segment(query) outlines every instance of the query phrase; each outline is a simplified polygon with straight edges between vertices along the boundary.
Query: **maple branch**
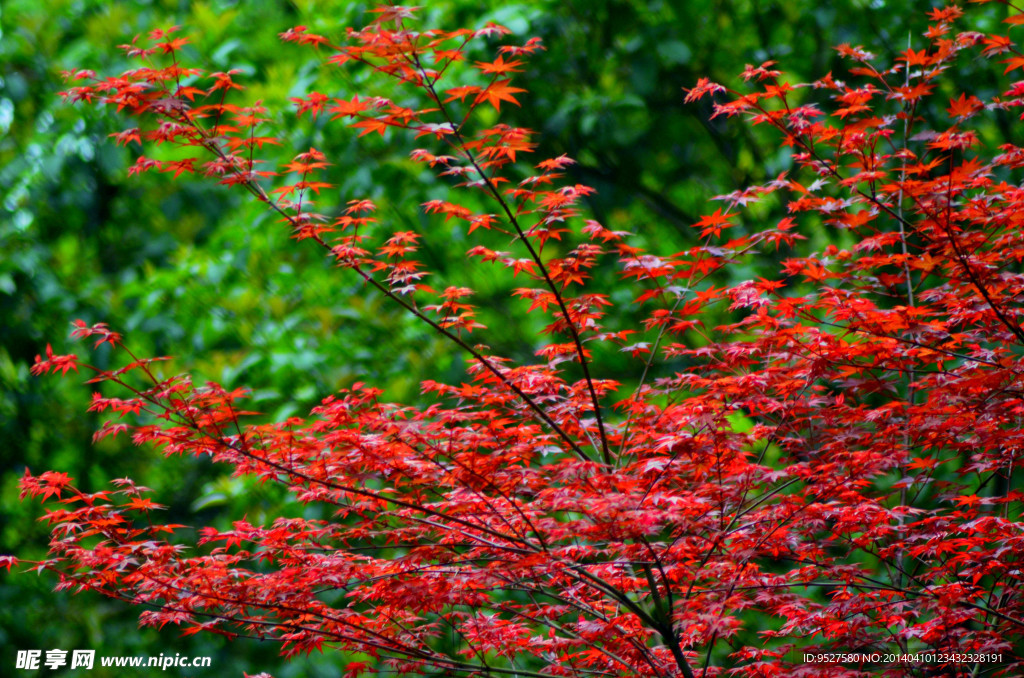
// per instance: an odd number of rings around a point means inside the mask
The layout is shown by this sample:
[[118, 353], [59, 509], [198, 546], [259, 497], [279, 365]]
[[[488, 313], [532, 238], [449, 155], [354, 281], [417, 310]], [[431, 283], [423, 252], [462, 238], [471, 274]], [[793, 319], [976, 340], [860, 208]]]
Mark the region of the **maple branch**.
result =
[[[531, 529], [537, 536], [542, 549], [547, 550], [543, 535], [539, 531], [512, 496], [505, 493], [491, 479], [485, 478], [454, 456], [446, 454], [445, 456], [453, 464], [494, 490], [498, 496], [506, 501]], [[521, 540], [526, 541], [526, 536], [521, 534], [505, 515], [491, 503], [491, 497], [468, 485], [468, 489], [486, 505], [493, 515], [497, 516]], [[412, 452], [428, 463], [443, 471], [449, 471], [440, 462], [428, 455], [421, 455], [419, 450], [413, 445], [401, 439], [402, 432], [396, 430], [395, 434], [399, 440], [403, 444]], [[439, 454], [443, 454], [438, 447], [416, 433], [412, 434], [422, 446], [433, 450]]]
[[[228, 440], [220, 434], [211, 437], [194, 418], [185, 418], [182, 422], [195, 433], [205, 438], [216, 445], [230, 450], [260, 464], [270, 467], [287, 477], [299, 478], [309, 483], [344, 492], [375, 499], [386, 503], [390, 503], [417, 511], [476, 530], [500, 539], [515, 543], [530, 544], [525, 539], [500, 533], [485, 526], [437, 511], [425, 506], [357, 487], [341, 485], [333, 481], [311, 476], [293, 467], [287, 466], [256, 454]], [[158, 406], [171, 416], [175, 415], [182, 416], [179, 411], [163, 403], [146, 392], [140, 392], [117, 378], [112, 380]], [[242, 442], [248, 447], [247, 439], [241, 438]], [[341, 505], [334, 501], [324, 499], [335, 505]], [[468, 536], [476, 536], [464, 532]]]
[[[815, 323], [854, 333], [865, 334], [870, 336], [893, 340], [897, 342], [932, 351], [968, 362], [1004, 369], [1017, 376], [1021, 376], [1024, 372], [1019, 371], [1012, 368], [993, 361], [974, 357], [902, 336], [885, 334], [864, 328], [836, 323], [816, 317], [804, 311], [799, 311], [805, 319], [808, 319]], [[872, 369], [880, 369], [892, 371], [900, 371], [899, 368], [889, 368], [878, 366], [872, 366]], [[937, 370], [929, 373], [939, 374], [949, 372]]]
[[[384, 285], [357, 267], [349, 267], [361, 277], [390, 299], [398, 303], [411, 314], [430, 325], [434, 330], [442, 334], [469, 354], [493, 374], [510, 390], [520, 397], [538, 417], [552, 428], [572, 449], [584, 461], [593, 462], [594, 460], [582, 450], [576, 442], [531, 398], [523, 391], [506, 377], [502, 372], [475, 349], [464, 342], [461, 338], [442, 327], [389, 289]], [[329, 246], [316, 236], [319, 242], [330, 250]]]
[[[286, 476], [298, 478], [333, 489], [373, 498], [415, 510], [466, 526], [505, 540], [530, 545], [525, 540], [500, 534], [486, 527], [435, 511], [424, 506], [406, 502], [402, 500], [312, 477], [292, 467], [288, 467], [255, 454], [227, 440], [221, 435], [212, 438], [192, 417], [187, 417], [184, 423], [197, 433], [214, 443], [276, 470]], [[563, 561], [564, 566], [604, 594], [619, 602], [652, 628], [660, 633], [680, 665], [684, 675], [690, 678], [694, 677], [678, 645], [678, 640], [670, 621], [663, 623], [652, 617], [621, 591], [575, 562]], [[460, 533], [489, 547], [519, 553], [530, 553], [537, 550], [521, 549], [488, 541], [480, 536], [462, 531]], [[170, 415], [181, 415], [145, 392], [140, 392], [114, 376], [112, 380], [155, 404]], [[428, 519], [405, 515], [405, 519], [423, 523], [445, 531], [451, 530], [450, 526]]]
[[[473, 152], [469, 150], [461, 133], [460, 125], [456, 125], [447, 107], [438, 94], [434, 85], [439, 78], [431, 79], [426, 73], [419, 59], [419, 55], [414, 49], [411, 55], [403, 55], [409, 65], [418, 71], [418, 81], [414, 81], [415, 85], [426, 90], [444, 116], [459, 144], [452, 145], [463, 153], [487, 186], [488, 191], [499, 204], [519, 237], [527, 248], [534, 262], [540, 269], [548, 287], [555, 297], [574, 343], [591, 399], [599, 434], [603, 459], [606, 465], [612, 465], [607, 438], [599, 401], [579, 334], [570, 316], [563, 297], [551, 277], [547, 268], [529, 241], [518, 221], [492, 180], [482, 169]], [[353, 59], [374, 67], [364, 57], [349, 55]], [[387, 72], [405, 83], [405, 78], [399, 74]], [[583, 453], [570, 441], [578, 455]], [[403, 125], [386, 122], [390, 126], [404, 127]], [[389, 294], [390, 298], [401, 301]], [[418, 315], [422, 319], [426, 318]]]
[[[578, 639], [586, 643], [595, 650], [630, 670], [634, 667], [627, 660], [599, 645], [590, 643], [582, 639], [580, 635], [551, 620], [528, 614], [522, 611], [510, 610], [509, 612], [515, 616], [521, 617], [535, 623], [542, 624], [563, 634], [568, 637]], [[641, 650], [650, 667], [660, 676], [664, 676], [653, 657], [647, 652], [647, 648], [637, 642], [633, 644], [634, 649]], [[532, 590], [526, 589], [529, 593], [532, 599]], [[587, 612], [592, 614], [593, 610]]]
[[[966, 256], [962, 251], [949, 223], [950, 212], [952, 208], [952, 201], [949, 193], [952, 187], [952, 167], [948, 179], [945, 219], [941, 219], [915, 196], [911, 195], [916, 207], [945, 232], [958, 261], [974, 287], [982, 296], [1002, 324], [1024, 345], [1024, 329], [1005, 316], [989, 295], [987, 288], [980, 283]], [[876, 197], [854, 186], [851, 190], [891, 216], [900, 225], [901, 235], [904, 224], [911, 227], [902, 216], [902, 207], [897, 211]], [[826, 171], [837, 180], [842, 180], [841, 175], [833, 163], [828, 163], [798, 134], [793, 137], [801, 147], [817, 160]], [[762, 107], [755, 105], [755, 109], [766, 115], [771, 124], [781, 132], [790, 136], [785, 126], [776, 120]]]
[[[542, 550], [547, 552], [548, 548], [543, 534], [526, 514], [523, 509], [511, 494], [505, 492], [491, 479], [481, 475], [454, 455], [446, 454], [446, 458], [464, 471], [491, 488], [498, 495], [507, 502], [533, 532], [536, 536]], [[501, 516], [501, 520], [514, 532], [525, 541], [525, 535], [519, 535], [515, 527], [490, 502], [490, 498], [470, 486], [469, 489], [487, 505], [495, 515]], [[414, 437], [419, 438], [420, 444], [441, 453], [438, 447], [420, 436], [414, 434]], [[444, 470], [442, 465], [433, 458], [425, 455], [424, 459], [438, 468]], [[408, 448], [415, 453], [419, 451], [412, 445], [405, 443]]]
[[[914, 287], [911, 273], [905, 221], [903, 212], [904, 188], [906, 182], [908, 157], [907, 158], [909, 132], [916, 111], [917, 99], [909, 106], [904, 106], [904, 118], [899, 189], [896, 201], [898, 212], [897, 222], [899, 231], [907, 296], [909, 306], [915, 306]], [[915, 365], [910, 365], [907, 376], [907, 400], [912, 408], [917, 397]], [[908, 457], [910, 452], [910, 417], [908, 416], [904, 430], [903, 445]], [[899, 504], [905, 507], [907, 500], [907, 487], [900, 487]], [[910, 82], [909, 63], [905, 73], [904, 86], [909, 88]], [[902, 650], [906, 651], [907, 647], [905, 639], [899, 638], [898, 642]], [[911, 34], [908, 30], [907, 48], [910, 52], [912, 45]], [[904, 516], [900, 515], [897, 522], [902, 526]], [[901, 553], [900, 558], [906, 557]]]
[[[485, 183], [491, 196], [497, 201], [533, 260], [543, 275], [546, 284], [554, 296], [564, 319], [575, 347], [589, 392], [598, 428], [603, 458], [606, 465], [612, 465], [607, 435], [603, 421], [600, 402], [595, 389], [580, 336], [566, 306], [563, 296], [551, 277], [550, 273], [505, 200], [491, 178], [480, 166], [474, 154], [468, 147], [459, 127], [455, 123], [447, 107], [439, 96], [433, 83], [423, 73], [423, 86], [444, 116], [458, 142], [457, 148], [461, 151]], [[422, 73], [423, 69], [417, 53], [413, 52], [410, 63]]]
[[[526, 592], [534, 602], [534, 595], [541, 595], [566, 605], [582, 613], [591, 615], [603, 621], [611, 621], [606, 614], [584, 601], [572, 596], [568, 596], [556, 593], [545, 587], [548, 582], [544, 580], [540, 580], [535, 576], [533, 580], [533, 587], [527, 587], [523, 584], [511, 584], [510, 589]], [[651, 655], [648, 648], [629, 633], [627, 640], [649, 663], [652, 669], [660, 675], [661, 671], [657, 662]]]
[[[478, 530], [497, 538], [529, 545], [528, 540], [518, 535], [510, 537], [480, 524], [438, 512], [421, 505], [394, 498], [384, 499], [384, 495], [343, 486], [302, 473], [293, 466], [285, 466], [246, 451], [227, 440], [218, 427], [216, 436], [210, 436], [193, 417], [186, 417], [182, 422], [196, 433], [210, 440], [216, 444], [227, 448], [255, 461], [273, 468], [288, 477], [295, 477], [333, 489], [373, 498], [416, 510]], [[146, 392], [139, 391], [118, 378], [111, 376], [109, 379], [159, 407], [169, 416], [182, 416], [178, 410], [172, 408]], [[493, 548], [508, 550], [519, 553], [533, 553], [536, 549], [529, 551], [493, 543], [477, 535], [461, 530], [459, 533], [479, 541]], [[406, 515], [406, 519], [415, 520], [429, 524], [444, 531], [453, 530], [450, 526], [424, 519], [419, 519]], [[84, 366], [100, 374], [105, 373], [89, 364]], [[232, 418], [237, 428], [239, 423], [232, 409]], [[147, 370], [148, 376], [156, 383], [156, 378]], [[541, 535], [541, 549], [546, 549]], [[331, 500], [325, 500], [336, 505], [341, 505]], [[240, 440], [245, 440], [240, 433]]]
[[[447, 669], [471, 673], [496, 673], [500, 675], [525, 676], [532, 678], [550, 678], [549, 674], [520, 669], [506, 669], [485, 664], [471, 664], [406, 645], [396, 638], [367, 629], [341, 617], [305, 608], [297, 608], [282, 602], [262, 603], [250, 600], [237, 600], [216, 595], [211, 592], [199, 592], [178, 586], [166, 580], [160, 580], [144, 574], [145, 578], [161, 586], [189, 596], [195, 596], [221, 604], [228, 603], [242, 608], [251, 607], [278, 613], [286, 611], [305, 617], [311, 614], [380, 639], [376, 641], [319, 627], [307, 626], [297, 622], [281, 621], [222, 614], [213, 611], [179, 607], [165, 603], [156, 603], [140, 598], [138, 594], [126, 595], [116, 590], [108, 589], [71, 575], [81, 587], [132, 604], [139, 604], [156, 609], [182, 613], [188, 616], [198, 615], [239, 625], [263, 626], [275, 630], [298, 630], [317, 635], [326, 635], [361, 646], [372, 647], [404, 659], [431, 664], [443, 663]], [[582, 673], [590, 675], [612, 675], [606, 672], [581, 668]], [[286, 639], [270, 638], [279, 642], [288, 643]], [[64, 572], [46, 567], [63, 576]], [[266, 636], [260, 634], [259, 639], [266, 640]]]
[[660, 620], [653, 617], [625, 594], [599, 577], [589, 572], [584, 568], [574, 564], [566, 563], [567, 569], [576, 573], [582, 578], [590, 582], [593, 587], [620, 603], [647, 625], [658, 632], [672, 653], [677, 665], [685, 678], [695, 678], [693, 671], [682, 652], [678, 636], [670, 620]]
[[[649, 371], [652, 366], [664, 335], [668, 331], [669, 323], [664, 323], [659, 327], [659, 331], [651, 347], [649, 355], [645, 363], [638, 385], [634, 390], [633, 397], [638, 396], [645, 384]], [[687, 281], [682, 294], [677, 294], [675, 302], [670, 309], [670, 313], [674, 313], [683, 302], [694, 284], [699, 284], [705, 280], [709, 274], [703, 276], [694, 283], [693, 278], [693, 273], [704, 259], [706, 252], [706, 242], [705, 247], [701, 249], [697, 264], [691, 268], [691, 273]], [[628, 434], [633, 420], [632, 413], [628, 413], [617, 457], [621, 457], [628, 441]]]
[[[970, 263], [968, 257], [962, 250], [950, 223], [951, 198], [947, 194], [947, 207], [945, 219], [936, 221], [934, 216], [930, 216], [944, 231], [962, 268], [975, 288], [981, 295], [1003, 325], [1009, 329], [1022, 345], [1024, 345], [1024, 331], [1019, 324], [1011, 321], [1002, 311], [989, 294], [987, 287], [982, 284]], [[952, 182], [952, 168], [949, 174], [949, 185], [951, 190]]]
[[[560, 426], [551, 419], [545, 411], [524, 392], [505, 377], [502, 372], [474, 348], [465, 343], [462, 339], [421, 312], [356, 265], [345, 266], [354, 271], [367, 282], [418, 319], [424, 322], [468, 353], [518, 396], [571, 447], [574, 452], [586, 461], [593, 461]], [[266, 204], [285, 219], [294, 227], [298, 226], [296, 219], [285, 211], [255, 180], [248, 178], [241, 184], [258, 199]], [[186, 113], [187, 119], [204, 137], [203, 146], [223, 160], [227, 160], [227, 156], [199, 123]], [[333, 249], [317, 234], [313, 234], [312, 239], [329, 252], [333, 254]]]

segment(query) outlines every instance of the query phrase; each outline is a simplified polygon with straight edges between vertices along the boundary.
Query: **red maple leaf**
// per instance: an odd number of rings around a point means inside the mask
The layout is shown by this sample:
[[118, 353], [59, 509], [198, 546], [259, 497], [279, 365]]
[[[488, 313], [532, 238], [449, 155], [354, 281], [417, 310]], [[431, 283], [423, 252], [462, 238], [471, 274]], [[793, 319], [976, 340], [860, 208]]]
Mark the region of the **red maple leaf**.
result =
[[526, 90], [510, 86], [511, 80], [501, 80], [490, 84], [484, 91], [477, 95], [474, 103], [478, 103], [485, 101], [493, 105], [496, 110], [500, 110], [500, 102], [507, 101], [519, 106], [519, 102], [512, 96], [514, 93], [525, 92]]

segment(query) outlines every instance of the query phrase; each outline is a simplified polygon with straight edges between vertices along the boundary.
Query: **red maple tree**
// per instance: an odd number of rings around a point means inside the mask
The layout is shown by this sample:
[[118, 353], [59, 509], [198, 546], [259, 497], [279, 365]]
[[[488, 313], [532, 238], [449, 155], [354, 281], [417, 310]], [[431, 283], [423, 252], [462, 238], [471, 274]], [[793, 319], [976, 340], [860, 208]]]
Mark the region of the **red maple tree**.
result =
[[[309, 416], [268, 424], [247, 424], [242, 391], [158, 376], [147, 358], [107, 372], [47, 350], [34, 372], [86, 369], [124, 389], [125, 399], [96, 396], [91, 409], [118, 414], [96, 436], [126, 434], [171, 454], [207, 455], [239, 474], [286, 486], [300, 502], [328, 507], [329, 520], [282, 516], [263, 526], [239, 520], [229, 530], [201, 527], [197, 543], [184, 543], [179, 525], [160, 524], [145, 489], [123, 478], [109, 491], [84, 494], [61, 472], [24, 475], [23, 495], [61, 500], [45, 514], [53, 529], [50, 559], [33, 565], [60, 574], [60, 589], [93, 590], [143, 607], [142, 624], [276, 640], [286, 655], [330, 648], [363, 653], [396, 672], [528, 676], [701, 676], [1020, 675], [1024, 604], [1024, 532], [1014, 475], [1024, 447], [1024, 273], [1024, 191], [1016, 182], [1024, 150], [1008, 141], [990, 149], [971, 125], [985, 115], [1016, 115], [1024, 105], [1024, 82], [984, 101], [968, 91], [950, 99], [945, 122], [933, 130], [919, 113], [936, 100], [943, 74], [965, 56], [1002, 59], [1008, 75], [1024, 67], [1024, 58], [1007, 36], [957, 31], [958, 8], [933, 9], [925, 47], [886, 67], [861, 47], [838, 47], [852, 63], [847, 78], [791, 85], [771, 62], [745, 69], [746, 94], [702, 79], [685, 98], [717, 97], [713, 112], [775, 127], [793, 153], [793, 172], [728, 195], [695, 225], [698, 243], [682, 252], [649, 253], [581, 213], [580, 203], [593, 189], [567, 181], [565, 156], [526, 166], [534, 133], [493, 121], [503, 108], [525, 103], [513, 77], [541, 44], [500, 45], [492, 62], [466, 62], [467, 43], [503, 38], [506, 29], [420, 30], [411, 8], [385, 7], [343, 46], [298, 27], [280, 34], [284, 40], [331, 52], [330, 64], [361, 63], [421, 94], [421, 109], [363, 93], [346, 100], [314, 92], [294, 100], [300, 114], [345, 119], [363, 135], [398, 129], [424, 142], [411, 156], [450, 180], [453, 199], [427, 202], [425, 212], [466, 224], [477, 240], [467, 254], [508, 272], [513, 297], [548, 323], [536, 364], [516, 364], [473, 342], [484, 333], [467, 287], [433, 288], [415, 253], [426, 233], [391, 231], [374, 219], [374, 203], [356, 199], [334, 214], [314, 211], [310, 198], [328, 187], [329, 160], [314, 147], [294, 157], [277, 189], [254, 155], [274, 137], [260, 136], [264, 110], [228, 103], [235, 73], [204, 74], [179, 62], [182, 39], [157, 30], [146, 47], [125, 47], [145, 65], [115, 77], [72, 72], [68, 100], [108, 104], [152, 123], [117, 135], [120, 142], [177, 144], [197, 154], [174, 162], [140, 157], [132, 172], [198, 173], [247, 190], [277, 214], [284, 227], [458, 346], [467, 355], [469, 384], [423, 383], [434, 404], [418, 408], [380, 401], [381, 390], [361, 384], [326, 398]], [[610, 296], [594, 291], [593, 272], [614, 261], [644, 318], [637, 328], [606, 328]], [[613, 344], [637, 358], [639, 385], [629, 389], [602, 377], [598, 355]], [[789, 214], [773, 226], [743, 219], [743, 207], [765, 200], [784, 202]], [[724, 284], [730, 265], [758, 260], [778, 263], [771, 277]], [[107, 326], [78, 324], [74, 333], [130, 350]], [[811, 251], [805, 237], [817, 231], [852, 245]], [[349, 676], [374, 669], [353, 661]]]

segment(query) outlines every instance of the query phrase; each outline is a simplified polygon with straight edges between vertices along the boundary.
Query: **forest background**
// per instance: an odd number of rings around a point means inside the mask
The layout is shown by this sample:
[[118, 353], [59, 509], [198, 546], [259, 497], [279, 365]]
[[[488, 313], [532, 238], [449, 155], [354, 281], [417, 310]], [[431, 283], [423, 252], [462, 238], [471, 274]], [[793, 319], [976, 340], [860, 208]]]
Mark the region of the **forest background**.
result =
[[[253, 523], [289, 510], [285, 495], [226, 476], [225, 470], [195, 458], [165, 461], [156, 451], [134, 448], [124, 437], [90, 443], [99, 418], [85, 414], [90, 391], [73, 381], [30, 378], [32, 359], [50, 339], [67, 335], [71, 319], [110, 323], [128, 336], [138, 355], [176, 355], [176, 369], [232, 387], [243, 383], [253, 389], [252, 406], [275, 420], [306, 411], [325, 395], [360, 380], [382, 386], [388, 400], [416, 403], [422, 379], [459, 383], [463, 361], [436, 335], [329, 265], [315, 248], [288, 247], [288, 235], [257, 202], [198, 178], [189, 182], [154, 173], [128, 178], [133, 153], [104, 138], [126, 126], [112, 112], [63, 104], [61, 71], [75, 66], [109, 74], [128, 67], [114, 46], [156, 27], [179, 25], [192, 39], [193, 62], [210, 71], [241, 68], [250, 98], [280, 112], [314, 80], [322, 62], [306, 50], [282, 46], [276, 34], [300, 23], [318, 34], [340, 35], [345, 25], [362, 26], [368, 2], [231, 2], [6, 0], [0, 8], [0, 514], [0, 552], [41, 558], [48, 540], [36, 506], [18, 501], [17, 481], [26, 468], [64, 470], [87, 487], [127, 475], [155, 489], [171, 521], [222, 526], [245, 514]], [[576, 159], [575, 181], [597, 188], [586, 207], [609, 229], [631, 231], [654, 249], [677, 251], [692, 244], [694, 224], [711, 197], [773, 177], [790, 167], [789, 154], [769, 132], [709, 117], [709, 107], [683, 104], [683, 90], [702, 76], [734, 85], [745, 64], [777, 59], [793, 80], [811, 81], [840, 66], [833, 44], [864, 44], [888, 63], [922, 32], [929, 3], [874, 0], [677, 0], [673, 1], [545, 0], [518, 3], [454, 0], [428, 3], [424, 24], [451, 27], [501, 23], [523, 38], [540, 36], [546, 48], [520, 77], [531, 93], [505, 122], [539, 131], [537, 158], [566, 154]], [[16, 649], [94, 649], [105, 655], [212, 655], [211, 676], [271, 671], [278, 678], [337, 675], [339, 662], [329, 654], [282, 663], [271, 645], [137, 629], [137, 611], [92, 595], [53, 594], [54, 577], [0, 576], [0, 672], [13, 668]], [[281, 159], [311, 142], [336, 162], [337, 193], [323, 202], [371, 196], [397, 221], [419, 219], [419, 205], [432, 198], [431, 172], [390, 148], [388, 138], [368, 140], [283, 114], [279, 127], [293, 136]], [[496, 353], [516, 357], [531, 355], [533, 327], [503, 326], [488, 338]], [[996, 78], [993, 64], [981, 61], [944, 79], [950, 90], [982, 92]], [[448, 252], [435, 245], [421, 257], [435, 271], [467, 266], [458, 231]], [[480, 270], [460, 273], [477, 290], [480, 307], [502, 298]], [[639, 377], [625, 354], [619, 364], [606, 365], [606, 376], [629, 384]], [[972, 8], [970, 20], [980, 30], [1002, 18], [1000, 7]], [[729, 270], [734, 280], [750, 278], [754, 271]], [[778, 221], [769, 206], [753, 216]]]

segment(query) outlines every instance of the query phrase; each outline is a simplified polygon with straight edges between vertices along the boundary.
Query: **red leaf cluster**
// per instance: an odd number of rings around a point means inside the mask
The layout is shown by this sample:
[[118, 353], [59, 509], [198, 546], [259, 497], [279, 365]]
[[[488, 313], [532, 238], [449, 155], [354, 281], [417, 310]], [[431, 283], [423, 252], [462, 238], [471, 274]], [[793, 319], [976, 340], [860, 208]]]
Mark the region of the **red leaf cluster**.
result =
[[[419, 110], [363, 93], [346, 100], [315, 93], [294, 100], [300, 114], [330, 112], [364, 134], [403, 132], [433, 144], [411, 154], [453, 182], [452, 195], [483, 194], [491, 208], [484, 213], [459, 200], [433, 200], [423, 208], [480, 234], [507, 236], [509, 252], [476, 241], [468, 253], [511, 273], [526, 312], [544, 315], [547, 337], [536, 364], [517, 364], [463, 338], [480, 330], [469, 289], [456, 284], [435, 292], [415, 255], [423, 233], [390, 231], [370, 217], [374, 204], [355, 200], [339, 216], [311, 211], [310, 193], [327, 192], [327, 157], [313, 148], [280, 170], [290, 183], [268, 192], [253, 155], [264, 142], [262, 107], [226, 104], [233, 74], [212, 74], [209, 88], [182, 86], [202, 76], [176, 61], [181, 39], [127, 50], [140, 58], [166, 53], [170, 65], [142, 68], [68, 89], [70, 101], [103, 102], [151, 123], [117, 140], [191, 147], [202, 156], [172, 164], [140, 159], [137, 171], [200, 172], [246, 189], [279, 215], [286, 227], [462, 349], [470, 360], [466, 384], [423, 383], [434, 404], [419, 409], [380, 401], [380, 391], [360, 384], [324, 399], [308, 418], [247, 425], [238, 392], [156, 375], [142, 359], [117, 372], [90, 369], [134, 394], [127, 400], [97, 398], [94, 409], [154, 415], [158, 423], [111, 425], [169, 454], [207, 455], [240, 474], [287, 487], [299, 502], [326, 507], [326, 518], [281, 517], [263, 526], [239, 519], [228, 531], [203, 526], [192, 549], [167, 536], [181, 526], [154, 524], [146, 490], [120, 480], [115, 491], [82, 495], [62, 473], [25, 476], [24, 494], [61, 500], [45, 517], [53, 525], [52, 558], [37, 566], [60, 573], [62, 587], [96, 590], [146, 608], [143, 624], [274, 639], [287, 655], [329, 648], [365, 653], [393, 671], [546, 676], [703, 676], [1020, 675], [1024, 608], [1022, 492], [1014, 486], [1024, 444], [1023, 192], [1018, 182], [1024, 151], [1009, 141], [991, 150], [971, 125], [990, 111], [1016, 113], [1024, 104], [1019, 82], [987, 101], [967, 92], [947, 101], [951, 127], [930, 129], [920, 112], [939, 95], [941, 76], [960, 60], [1019, 54], [1007, 36], [955, 33], [956, 7], [933, 11], [924, 49], [908, 49], [889, 67], [861, 47], [841, 46], [852, 82], [785, 83], [771, 61], [741, 74], [752, 90], [741, 94], [702, 79], [685, 98], [717, 97], [715, 113], [774, 127], [793, 152], [793, 172], [719, 198], [724, 205], [698, 220], [699, 242], [683, 252], [649, 253], [630, 244], [630, 236], [579, 217], [589, 189], [563, 177], [573, 161], [563, 156], [528, 167], [521, 161], [534, 149], [531, 131], [485, 122], [525, 91], [509, 84], [539, 43], [499, 47], [496, 59], [467, 64], [466, 43], [507, 34], [501, 27], [448, 31], [407, 29], [416, 12], [389, 6], [341, 47], [300, 27], [280, 34], [284, 40], [333, 51], [330, 64], [361, 63], [421, 94]], [[643, 317], [638, 328], [605, 327], [612, 299], [594, 290], [594, 271], [615, 264]], [[609, 343], [636, 357], [638, 381], [628, 388], [602, 377], [598, 357]], [[787, 204], [790, 215], [774, 225], [745, 221], [743, 209], [770, 196]], [[723, 275], [736, 261], [779, 261], [774, 275], [738, 283]], [[74, 356], [55, 356], [49, 347], [34, 372], [75, 369]], [[804, 664], [803, 654], [857, 653], [849, 662]], [[822, 227], [836, 243], [813, 252], [806, 238]], [[105, 326], [76, 329], [127, 350]], [[351, 662], [347, 676], [370, 672], [370, 663]], [[871, 663], [871, 654], [912, 657]]]

